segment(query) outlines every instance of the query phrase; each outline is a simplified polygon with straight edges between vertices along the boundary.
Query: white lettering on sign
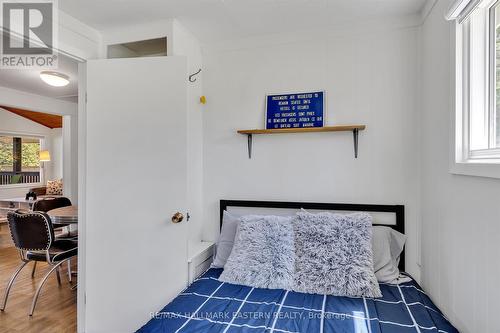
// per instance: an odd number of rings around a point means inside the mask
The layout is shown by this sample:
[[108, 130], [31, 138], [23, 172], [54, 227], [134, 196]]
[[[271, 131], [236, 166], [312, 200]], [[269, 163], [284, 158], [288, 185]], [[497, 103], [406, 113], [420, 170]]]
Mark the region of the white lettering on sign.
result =
[[322, 126], [323, 120], [322, 116], [324, 99], [324, 93], [320, 92], [314, 92], [310, 93], [303, 93], [280, 95], [273, 96], [268, 94], [267, 102], [267, 115], [268, 119], [266, 127], [278, 129], [279, 128], [297, 128]]

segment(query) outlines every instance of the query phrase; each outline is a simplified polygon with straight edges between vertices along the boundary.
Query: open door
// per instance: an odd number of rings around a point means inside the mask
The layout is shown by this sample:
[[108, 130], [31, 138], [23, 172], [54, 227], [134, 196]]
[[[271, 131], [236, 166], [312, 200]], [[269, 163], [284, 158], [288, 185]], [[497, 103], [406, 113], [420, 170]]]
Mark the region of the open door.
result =
[[[86, 129], [85, 205], [80, 216], [84, 216], [86, 230], [85, 235], [84, 285], [85, 293], [85, 332], [128, 332], [134, 331], [149, 320], [152, 312], [159, 310], [187, 285], [187, 213], [186, 209], [187, 107], [187, 66], [185, 57], [157, 57], [148, 58], [108, 59], [88, 61], [86, 67]], [[173, 223], [172, 218], [178, 212], [183, 215], [182, 223]]]

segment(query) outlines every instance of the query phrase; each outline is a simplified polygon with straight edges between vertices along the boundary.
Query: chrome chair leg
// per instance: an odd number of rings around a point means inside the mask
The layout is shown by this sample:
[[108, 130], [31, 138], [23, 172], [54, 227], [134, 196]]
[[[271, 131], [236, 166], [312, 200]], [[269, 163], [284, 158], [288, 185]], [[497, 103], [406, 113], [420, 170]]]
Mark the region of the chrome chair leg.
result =
[[0, 307], [0, 311], [4, 311], [10, 291], [11, 288], [15, 280], [22, 269], [27, 265], [29, 261], [24, 261], [17, 269], [13, 275], [12, 276], [9, 282], [5, 291], [5, 293], [2, 306]]
[[68, 279], [70, 283], [72, 282], [72, 278], [71, 265], [71, 259], [68, 259], [67, 264], [67, 269]]
[[35, 275], [36, 265], [37, 267], [37, 261], [34, 261], [34, 263], [31, 276], [33, 279]]
[[61, 285], [60, 269], [59, 267], [58, 267], [56, 270], [56, 275], [58, 283], [58, 285]]
[[29, 316], [32, 316], [38, 299], [39, 295], [44, 284], [48, 278], [51, 273], [55, 270], [58, 271], [58, 268], [66, 261], [62, 261], [53, 266], [50, 270], [44, 277], [38, 287], [33, 299], [31, 307], [29, 314]]

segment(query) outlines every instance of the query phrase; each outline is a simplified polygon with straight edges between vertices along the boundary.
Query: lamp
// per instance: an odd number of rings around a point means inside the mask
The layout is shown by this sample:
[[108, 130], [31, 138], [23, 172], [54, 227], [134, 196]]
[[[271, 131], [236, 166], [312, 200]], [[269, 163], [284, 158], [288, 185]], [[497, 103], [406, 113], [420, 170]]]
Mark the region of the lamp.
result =
[[44, 162], [49, 162], [51, 161], [50, 152], [47, 150], [42, 150], [39, 155], [39, 159], [41, 163], [43, 174], [43, 181], [45, 184], [46, 180], [46, 175], [45, 171]]
[[49, 162], [51, 161], [50, 152], [47, 150], [41, 150], [39, 156], [40, 162]]
[[39, 75], [42, 80], [46, 83], [52, 86], [58, 87], [62, 87], [68, 85], [69, 83], [69, 76], [65, 74], [57, 72], [51, 71], [42, 71]]

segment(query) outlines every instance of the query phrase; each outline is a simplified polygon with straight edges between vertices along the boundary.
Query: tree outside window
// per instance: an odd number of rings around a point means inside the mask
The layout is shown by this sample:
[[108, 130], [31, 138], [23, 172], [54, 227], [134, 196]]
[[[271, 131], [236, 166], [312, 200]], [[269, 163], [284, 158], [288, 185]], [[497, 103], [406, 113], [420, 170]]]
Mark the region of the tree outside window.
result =
[[40, 163], [39, 159], [40, 147], [40, 138], [23, 137], [0, 135], [0, 185], [4, 185], [22, 183], [38, 183], [40, 180]]

